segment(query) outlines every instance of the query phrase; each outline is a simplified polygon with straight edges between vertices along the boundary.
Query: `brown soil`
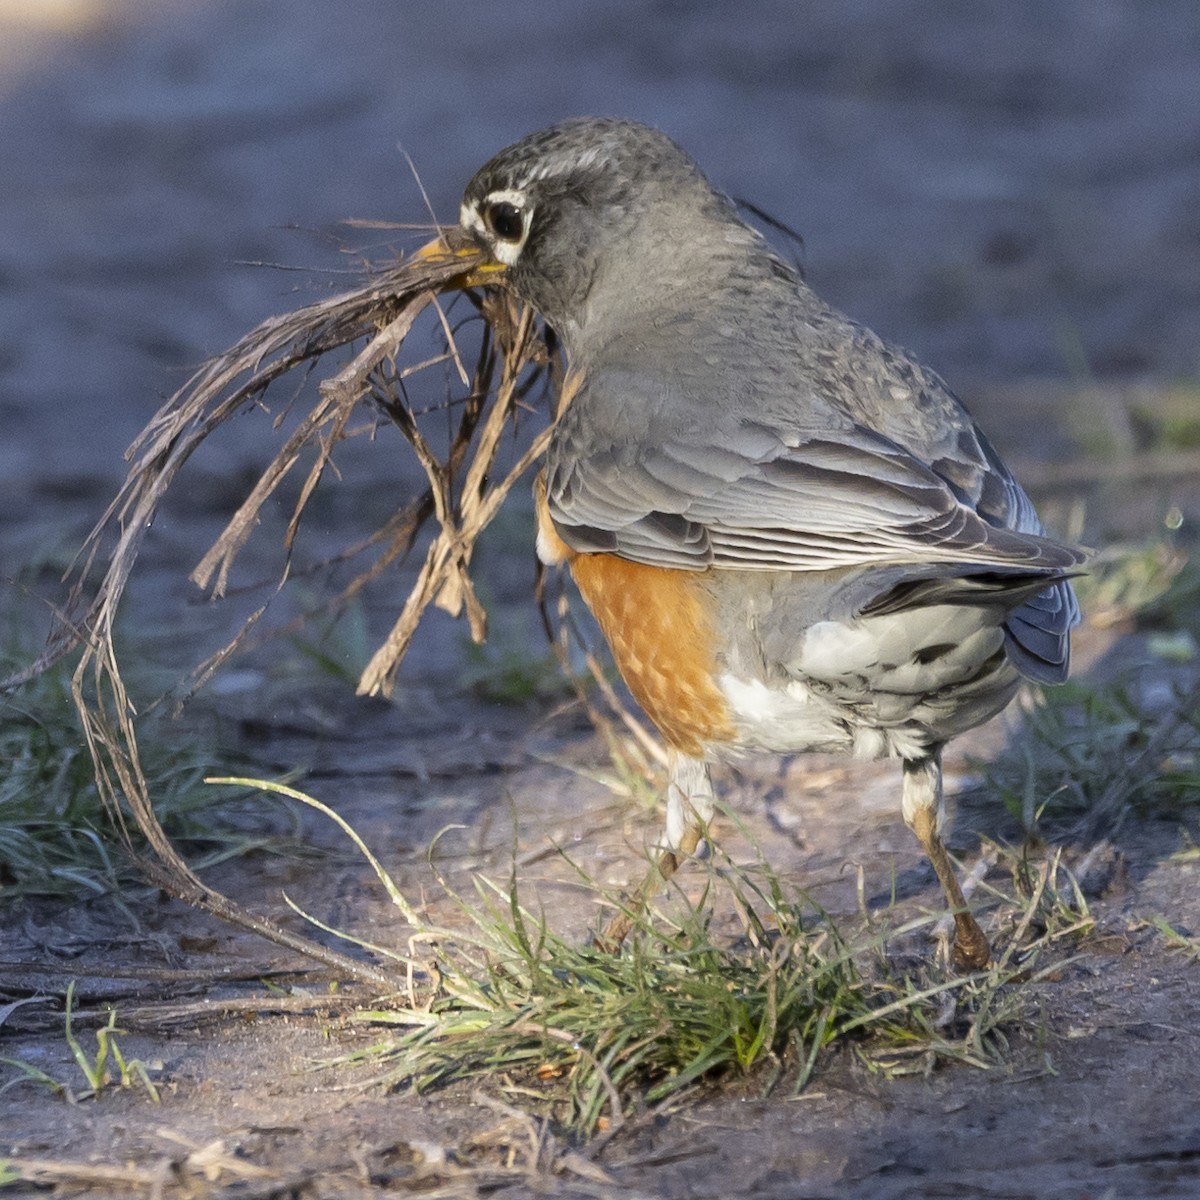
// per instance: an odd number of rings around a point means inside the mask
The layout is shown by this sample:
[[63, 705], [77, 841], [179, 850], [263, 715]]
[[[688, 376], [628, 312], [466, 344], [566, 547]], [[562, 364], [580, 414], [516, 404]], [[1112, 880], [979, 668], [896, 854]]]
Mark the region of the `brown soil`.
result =
[[[560, 1194], [566, 1196], [1193, 1196], [1200, 1142], [1189, 1096], [1196, 1092], [1194, 964], [1147, 922], [1159, 914], [1183, 931], [1199, 929], [1193, 813], [1177, 821], [1127, 821], [1093, 879], [1094, 933], [1058, 948], [1062, 969], [1025, 993], [1002, 1062], [986, 1071], [927, 1063], [911, 1078], [873, 1075], [849, 1049], [829, 1054], [805, 1092], [791, 1097], [787, 1077], [768, 1095], [764, 1075], [707, 1086], [633, 1120], [594, 1157], [521, 1113], [519, 1073], [419, 1097], [370, 1083], [371, 1069], [318, 1069], [317, 1063], [377, 1038], [347, 1014], [369, 994], [351, 984], [330, 998], [326, 974], [144, 888], [112, 902], [19, 906], [0, 935], [0, 1000], [37, 998], [6, 1015], [2, 1052], [83, 1088], [62, 1033], [61, 996], [67, 979], [77, 979], [78, 1004], [94, 1013], [116, 1003], [125, 1054], [149, 1064], [163, 1099], [155, 1106], [137, 1087], [70, 1104], [33, 1082], [12, 1086], [0, 1107], [0, 1146], [16, 1158], [73, 1166], [57, 1195], [144, 1195], [153, 1175], [166, 1195]], [[445, 681], [406, 680], [399, 704], [354, 700], [349, 688], [308, 673], [203, 702], [222, 714], [226, 752], [251, 753], [263, 773], [307, 765], [306, 787], [352, 821], [410, 897], [424, 899], [435, 922], [461, 921], [424, 858], [439, 830], [438, 866], [462, 892], [477, 872], [504, 884], [516, 855], [523, 898], [568, 936], [584, 938], [601, 917], [556, 846], [603, 884], [630, 881], [659, 818], [587, 777], [606, 768], [605, 755], [578, 715], [493, 705], [446, 689]], [[802, 883], [837, 919], [855, 915], [856, 866], [862, 865], [869, 906], [883, 912], [897, 895], [895, 919], [939, 902], [936, 881], [899, 816], [893, 767], [808, 759], [748, 764], [723, 789], [746, 826], [721, 838], [734, 860], [751, 861], [755, 843], [784, 876]], [[293, 926], [281, 892], [334, 926], [384, 944], [404, 945], [404, 926], [373, 879], [326, 822], [304, 815], [302, 836], [312, 858], [248, 856], [207, 873], [213, 885]], [[959, 741], [947, 764], [951, 789], [970, 782], [966, 754], [987, 758], [1020, 730], [999, 721]], [[1140, 643], [1084, 629], [1078, 651], [1083, 673], [1112, 671], [1116, 659], [1136, 661]], [[973, 801], [960, 809], [954, 843], [970, 861], [977, 832], [1004, 837], [1013, 831], [995, 805]], [[165, 596], [168, 567], [146, 563], [152, 591]], [[134, 1172], [118, 1182], [87, 1178], [92, 1167]], [[179, 734], [197, 739], [204, 722], [187, 721]], [[1090, 847], [1068, 846], [1068, 860], [1077, 864]], [[683, 886], [698, 889], [703, 872], [693, 867]]]

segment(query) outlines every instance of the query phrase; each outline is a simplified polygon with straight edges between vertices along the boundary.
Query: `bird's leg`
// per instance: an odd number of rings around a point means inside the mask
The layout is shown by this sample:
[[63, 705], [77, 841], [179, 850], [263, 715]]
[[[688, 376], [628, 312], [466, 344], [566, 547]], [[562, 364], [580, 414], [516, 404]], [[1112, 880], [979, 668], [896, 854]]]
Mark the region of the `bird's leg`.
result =
[[902, 802], [904, 819], [919, 840], [934, 869], [952, 912], [955, 924], [954, 964], [960, 968], [979, 969], [986, 967], [991, 960], [990, 948], [985, 935], [970, 911], [954, 872], [954, 868], [940, 835], [944, 812], [940, 747], [927, 758], [904, 761]]
[[595, 941], [598, 948], [611, 952], [618, 950], [652, 897], [674, 874], [685, 859], [695, 853], [713, 815], [715, 803], [708, 764], [703, 761], [672, 750], [670, 761], [670, 776], [667, 793], [667, 813], [665, 825], [665, 846], [646, 875]]

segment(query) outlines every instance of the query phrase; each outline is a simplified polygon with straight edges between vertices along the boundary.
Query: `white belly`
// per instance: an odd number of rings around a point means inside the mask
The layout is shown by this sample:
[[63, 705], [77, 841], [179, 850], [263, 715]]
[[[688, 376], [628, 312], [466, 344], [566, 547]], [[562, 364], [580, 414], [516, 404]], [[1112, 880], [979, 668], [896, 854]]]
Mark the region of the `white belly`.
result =
[[850, 753], [859, 760], [898, 756], [908, 758], [924, 756], [931, 741], [926, 731], [903, 723], [882, 727], [853, 719], [844, 709], [818, 694], [801, 680], [792, 680], [780, 686], [772, 686], [760, 680], [740, 678], [728, 672], [717, 679], [741, 738], [732, 751], [781, 753], [826, 752]]

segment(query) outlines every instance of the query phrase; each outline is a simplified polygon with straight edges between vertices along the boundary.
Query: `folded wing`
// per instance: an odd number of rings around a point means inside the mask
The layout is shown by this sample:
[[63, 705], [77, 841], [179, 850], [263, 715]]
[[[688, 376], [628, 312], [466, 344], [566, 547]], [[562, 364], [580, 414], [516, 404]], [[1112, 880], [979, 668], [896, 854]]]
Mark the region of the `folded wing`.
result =
[[[1023, 673], [1049, 682], [1066, 676], [1068, 631], [1079, 618], [1074, 595], [1065, 577], [1087, 559], [1083, 551], [1047, 537], [1027, 497], [980, 433], [967, 423], [924, 458], [853, 420], [809, 433], [723, 416], [714, 425], [621, 441], [587, 425], [588, 399], [580, 394], [562, 420], [548, 463], [548, 502], [558, 533], [578, 552], [609, 552], [648, 565], [682, 569], [817, 571], [899, 563], [945, 564], [957, 578], [964, 566], [986, 574], [990, 568], [1013, 569], [1012, 610], [1005, 624], [1011, 658]], [[1028, 582], [1044, 576], [1046, 586], [1030, 598]]]

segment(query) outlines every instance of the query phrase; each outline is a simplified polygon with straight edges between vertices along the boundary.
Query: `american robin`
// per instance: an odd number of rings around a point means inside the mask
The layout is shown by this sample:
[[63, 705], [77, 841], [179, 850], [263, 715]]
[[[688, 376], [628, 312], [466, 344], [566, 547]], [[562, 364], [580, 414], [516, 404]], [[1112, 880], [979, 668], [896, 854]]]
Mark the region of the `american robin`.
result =
[[[993, 716], [1009, 702], [1023, 677], [1053, 684], [1068, 674], [1069, 631], [1080, 617], [1068, 575], [1085, 560], [1084, 552], [1047, 537], [1029, 499], [953, 393], [935, 373], [825, 304], [707, 180], [693, 160], [662, 132], [628, 120], [583, 118], [535, 132], [490, 159], [465, 189], [458, 228], [443, 232], [442, 246], [474, 263], [456, 285], [503, 284], [536, 309], [561, 340], [567, 362], [555, 429], [538, 487], [538, 553], [546, 564], [565, 563], [605, 635], [624, 680], [671, 749], [662, 876], [695, 849], [714, 812], [710, 762], [747, 753], [844, 752], [860, 759], [900, 758], [903, 817], [923, 845], [955, 914], [958, 963], [978, 967], [990, 961], [987, 939], [968, 910], [939, 832], [943, 817], [941, 750], [949, 739]], [[630, 924], [622, 917], [608, 931], [618, 941]]]

